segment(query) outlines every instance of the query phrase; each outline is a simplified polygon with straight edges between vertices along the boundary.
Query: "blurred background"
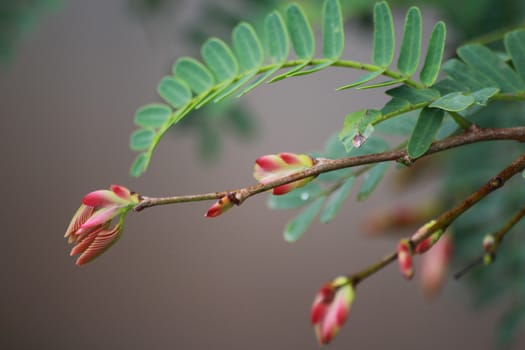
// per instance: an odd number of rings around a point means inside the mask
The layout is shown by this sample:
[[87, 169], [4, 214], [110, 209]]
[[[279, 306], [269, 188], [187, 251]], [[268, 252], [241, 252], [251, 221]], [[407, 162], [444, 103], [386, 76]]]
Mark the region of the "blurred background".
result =
[[[326, 140], [341, 127], [346, 112], [382, 106], [388, 99], [379, 91], [333, 90], [360, 77], [360, 72], [332, 69], [309, 76], [261, 86], [239, 101], [242, 107], [220, 107], [192, 116], [160, 143], [147, 173], [138, 180], [127, 176], [134, 154], [127, 148], [135, 111], [140, 105], [159, 100], [154, 90], [160, 78], [168, 73], [176, 57], [196, 54], [203, 39], [212, 34], [229, 41], [230, 29], [242, 18], [256, 22], [270, 10], [287, 4], [280, 1], [168, 1], [164, 0], [64, 1], [0, 1], [0, 146], [2, 150], [2, 236], [2, 281], [0, 292], [0, 349], [247, 349], [318, 349], [309, 321], [310, 304], [320, 285], [336, 276], [359, 270], [392, 250], [398, 237], [373, 236], [367, 225], [375, 212], [431, 199], [442, 184], [434, 174], [401, 189], [395, 173], [364, 203], [350, 198], [339, 215], [330, 225], [314, 224], [303, 238], [292, 245], [283, 240], [281, 231], [292, 213], [267, 210], [264, 196], [258, 196], [215, 220], [202, 218], [211, 202], [153, 208], [128, 216], [122, 239], [104, 256], [78, 269], [62, 236], [84, 193], [116, 183], [149, 196], [201, 193], [250, 185], [253, 162], [259, 155], [284, 151], [305, 152], [323, 149]], [[361, 284], [348, 321], [331, 349], [491, 349], [498, 341], [498, 323], [513, 305], [505, 299], [479, 310], [463, 283], [450, 280], [439, 297], [431, 302], [422, 296], [417, 279], [407, 284], [393, 265]], [[424, 33], [427, 38], [435, 21], [443, 18], [449, 26], [450, 45], [523, 19], [524, 5], [520, 1], [423, 1]], [[371, 52], [370, 14], [373, 1], [342, 1], [347, 16], [345, 57], [368, 62]], [[400, 36], [405, 12], [411, 1], [394, 1], [394, 19]], [[517, 331], [509, 348], [524, 349], [525, 333]], [[314, 19], [321, 1], [304, 1]]]

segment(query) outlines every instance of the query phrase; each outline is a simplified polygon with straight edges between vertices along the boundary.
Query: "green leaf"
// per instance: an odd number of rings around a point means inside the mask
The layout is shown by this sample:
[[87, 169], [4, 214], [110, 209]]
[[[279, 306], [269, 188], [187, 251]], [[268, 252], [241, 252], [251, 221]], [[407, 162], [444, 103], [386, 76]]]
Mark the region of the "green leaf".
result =
[[151, 130], [142, 129], [138, 129], [131, 134], [130, 139], [130, 149], [137, 151], [141, 151], [149, 148], [153, 140], [155, 133]]
[[433, 85], [433, 88], [436, 89], [443, 95], [453, 92], [460, 91], [471, 91], [471, 89], [466, 87], [464, 84], [456, 80], [448, 78], [445, 78]]
[[169, 106], [162, 104], [148, 104], [138, 109], [135, 115], [135, 124], [144, 128], [147, 129], [157, 128], [161, 126], [170, 118], [172, 114], [172, 110]]
[[351, 177], [346, 181], [335, 191], [330, 195], [326, 202], [326, 204], [321, 214], [320, 221], [323, 223], [327, 223], [332, 220], [336, 216], [345, 200], [348, 196], [353, 185], [355, 181], [355, 177]]
[[438, 76], [443, 56], [446, 36], [446, 27], [444, 23], [440, 21], [434, 27], [430, 38], [428, 47], [423, 67], [420, 73], [420, 81], [427, 86], [431, 86], [436, 80]]
[[485, 88], [474, 92], [470, 95], [475, 99], [477, 104], [482, 106], [486, 106], [490, 98], [497, 94], [500, 90], [497, 88], [492, 88], [488, 87], [490, 88]]
[[310, 24], [303, 10], [298, 4], [294, 3], [287, 8], [286, 13], [286, 23], [294, 49], [299, 60], [309, 60], [313, 57], [315, 50], [315, 41], [313, 32]]
[[360, 189], [356, 198], [360, 201], [367, 199], [372, 193], [381, 181], [384, 176], [387, 169], [388, 169], [389, 163], [380, 163], [373, 166], [369, 171], [364, 174], [362, 183]]
[[289, 242], [294, 242], [300, 238], [306, 231], [313, 221], [315, 217], [320, 211], [324, 201], [326, 197], [320, 197], [307, 207], [294, 218], [288, 222], [284, 230], [284, 239]]
[[376, 110], [361, 110], [348, 114], [345, 118], [344, 124], [338, 135], [339, 139], [343, 144], [348, 153], [354, 148], [359, 148], [368, 138], [374, 130], [372, 122], [381, 116], [380, 112]]
[[[471, 91], [479, 90], [487, 86], [497, 86], [497, 83], [491, 79], [485, 76], [477, 70], [471, 67], [456, 59], [450, 59], [443, 65], [443, 69], [450, 78], [466, 87]], [[466, 90], [464, 87], [458, 90]]]
[[[285, 18], [289, 35], [298, 60], [299, 61], [297, 65], [289, 70], [271, 79], [268, 83], [272, 83], [286, 78], [296, 73], [308, 65], [313, 57], [315, 52], [315, 38], [310, 24], [303, 10], [298, 4], [294, 3], [287, 8]], [[317, 66], [315, 70], [323, 69], [318, 67]]]
[[318, 197], [322, 193], [322, 189], [316, 182], [312, 182], [304, 186], [296, 189], [286, 194], [282, 195], [269, 195], [267, 198], [267, 205], [270, 209], [277, 210], [286, 210], [298, 208], [303, 206], [309, 203]]
[[139, 177], [146, 169], [148, 165], [149, 159], [149, 155], [146, 153], [140, 153], [136, 158], [132, 165], [130, 169], [130, 176], [135, 177]]
[[444, 111], [436, 108], [423, 108], [420, 114], [409, 141], [407, 149], [409, 157], [414, 158], [418, 158], [428, 151], [429, 148], [435, 138], [436, 134], [440, 127], [444, 116]]
[[258, 69], [263, 64], [264, 58], [264, 54], [262, 45], [253, 27], [249, 24], [245, 22], [242, 22], [233, 29], [232, 36], [232, 44], [237, 58], [240, 64], [241, 70], [245, 72]]
[[461, 92], [453, 92], [443, 96], [435, 101], [428, 106], [430, 107], [439, 108], [448, 111], [458, 112], [466, 109], [475, 103], [475, 99], [470, 95], [466, 95]]
[[337, 60], [341, 55], [344, 48], [344, 31], [341, 7], [339, 0], [325, 0], [323, 7], [323, 57]]
[[416, 115], [417, 111], [412, 111], [407, 113], [388, 119], [376, 125], [375, 128], [376, 132], [378, 132], [389, 135], [407, 136], [410, 135], [415, 126], [417, 120]]
[[190, 100], [192, 96], [191, 91], [187, 84], [182, 81], [169, 76], [162, 79], [157, 88], [158, 93], [165, 101], [171, 105], [176, 108], [181, 108], [187, 104]]
[[374, 7], [374, 36], [373, 40], [374, 44], [373, 49], [373, 63], [378, 66], [387, 67], [391, 64], [394, 57], [395, 45], [395, 34], [391, 11], [387, 3], [383, 1], [378, 3]]
[[513, 64], [516, 70], [520, 75], [522, 80], [525, 81], [525, 30], [519, 30], [521, 31], [516, 31], [506, 34], [504, 41], [505, 47], [512, 59]]
[[[386, 103], [384, 107], [380, 110], [381, 114], [384, 115], [391, 113], [396, 113], [399, 111], [404, 110], [410, 107], [410, 104], [408, 100], [404, 99], [396, 98], [394, 97]], [[385, 122], [383, 122], [377, 125], [381, 125]], [[397, 119], [395, 118], [390, 118], [393, 119]]]
[[205, 62], [211, 70], [219, 83], [234, 79], [238, 71], [238, 64], [230, 48], [221, 40], [217, 38], [209, 38], [203, 45], [201, 49], [201, 54]]
[[397, 67], [400, 72], [407, 76], [411, 76], [418, 68], [421, 51], [422, 22], [420, 9], [416, 7], [411, 7], [407, 13], [405, 21], [404, 32], [399, 57], [397, 63]]
[[336, 90], [338, 91], [352, 88], [360, 85], [372, 80], [381, 75], [384, 71], [384, 69], [380, 69], [382, 70], [379, 70], [368, 72], [363, 75], [355, 81], [353, 83], [339, 87]]
[[388, 80], [383, 82], [378, 83], [364, 86], [360, 86], [356, 88], [359, 90], [372, 89], [374, 88], [385, 87], [389, 86], [394, 85], [407, 80], [409, 78], [405, 77], [403, 77], [401, 78], [392, 80]]
[[289, 38], [284, 21], [279, 12], [275, 11], [267, 16], [264, 23], [265, 39], [268, 54], [272, 63], [284, 63], [288, 56], [290, 43], [289, 42]]
[[[466, 64], [479, 71], [484, 75], [496, 82], [498, 87], [504, 92], [519, 92], [525, 90], [525, 84], [516, 72], [511, 69], [499, 56], [483, 45], [477, 44], [470, 44], [459, 48], [457, 52], [460, 57]], [[487, 87], [486, 83], [484, 87]]]
[[174, 75], [182, 80], [197, 94], [205, 93], [213, 88], [214, 80], [212, 74], [201, 62], [189, 57], [183, 57], [178, 59], [173, 68]]
[[414, 88], [405, 85], [386, 91], [386, 94], [396, 98], [407, 100], [410, 104], [415, 105], [422, 103], [427, 103], [436, 99], [440, 97], [439, 91], [430, 88], [424, 89], [418, 89]]

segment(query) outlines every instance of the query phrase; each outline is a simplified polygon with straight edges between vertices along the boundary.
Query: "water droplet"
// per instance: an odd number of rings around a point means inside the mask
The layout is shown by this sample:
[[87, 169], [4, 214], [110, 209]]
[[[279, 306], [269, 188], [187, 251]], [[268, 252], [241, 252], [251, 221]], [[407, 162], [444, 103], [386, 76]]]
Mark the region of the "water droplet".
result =
[[300, 196], [301, 200], [305, 201], [309, 199], [310, 195], [308, 192], [302, 192]]
[[366, 140], [366, 139], [362, 134], [358, 133], [357, 136], [356, 134], [352, 140], [352, 142], [353, 146], [357, 148], [361, 147], [361, 146]]

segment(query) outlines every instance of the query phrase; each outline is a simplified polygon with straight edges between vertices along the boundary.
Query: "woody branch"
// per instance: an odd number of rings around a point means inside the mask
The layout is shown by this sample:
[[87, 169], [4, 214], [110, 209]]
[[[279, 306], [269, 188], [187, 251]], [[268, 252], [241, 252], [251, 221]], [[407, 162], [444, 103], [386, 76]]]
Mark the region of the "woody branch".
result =
[[265, 184], [260, 184], [238, 189], [200, 194], [164, 197], [155, 197], [141, 196], [139, 204], [134, 207], [134, 211], [138, 212], [146, 208], [162, 205], [209, 200], [216, 200], [228, 196], [234, 204], [239, 205], [252, 196], [282, 185], [324, 173], [336, 170], [389, 161], [395, 161], [410, 165], [418, 159], [453, 148], [469, 144], [480, 142], [502, 140], [512, 140], [525, 143], [525, 127], [499, 128], [481, 128], [473, 123], [464, 133], [446, 138], [446, 139], [434, 142], [426, 153], [417, 159], [410, 158], [406, 150], [395, 150], [368, 155], [335, 159], [318, 158], [312, 167], [278, 179]]

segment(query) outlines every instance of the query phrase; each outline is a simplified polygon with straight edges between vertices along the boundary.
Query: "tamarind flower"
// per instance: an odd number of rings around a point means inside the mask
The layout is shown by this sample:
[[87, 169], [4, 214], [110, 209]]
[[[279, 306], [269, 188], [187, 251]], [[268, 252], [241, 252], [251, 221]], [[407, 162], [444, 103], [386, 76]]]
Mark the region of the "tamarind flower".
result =
[[407, 279], [412, 279], [414, 272], [413, 268], [412, 255], [412, 249], [410, 241], [406, 239], [402, 239], [399, 243], [397, 249], [397, 257], [400, 270], [403, 276]]
[[337, 277], [334, 281], [324, 284], [315, 297], [311, 310], [311, 321], [314, 326], [315, 332], [318, 342], [322, 345], [328, 344], [335, 336], [346, 320], [350, 310], [351, 304], [355, 297], [354, 287], [347, 277]]
[[[109, 190], [99, 190], [91, 192], [84, 196], [80, 207], [74, 215], [66, 231], [65, 236], [70, 244], [75, 244], [70, 253], [71, 256], [80, 254], [76, 262], [78, 266], [84, 265], [100, 255], [118, 240], [122, 231], [124, 217], [135, 205], [139, 203], [139, 198], [137, 194], [131, 192], [125, 187], [117, 185], [111, 185]], [[111, 223], [116, 216], [120, 216], [117, 224], [110, 228]]]
[[[260, 184], [266, 184], [279, 179], [298, 172], [309, 168], [314, 165], [314, 159], [308, 155], [304, 154], [287, 153], [272, 154], [259, 157], [255, 162], [253, 176]], [[273, 189], [273, 195], [281, 195], [303, 186], [314, 179], [314, 177], [309, 177], [294, 182], [278, 186]]]

